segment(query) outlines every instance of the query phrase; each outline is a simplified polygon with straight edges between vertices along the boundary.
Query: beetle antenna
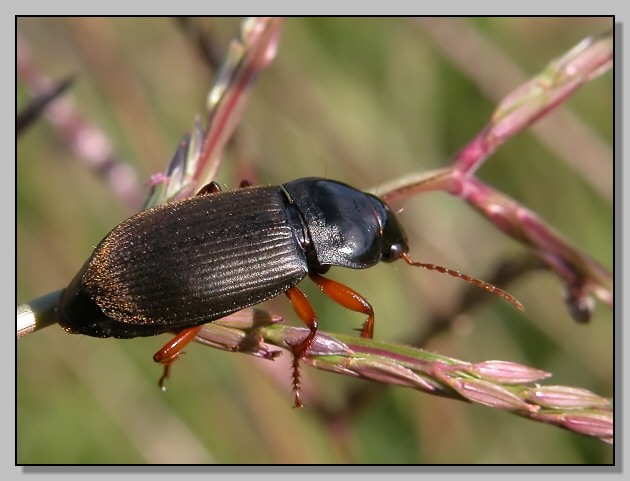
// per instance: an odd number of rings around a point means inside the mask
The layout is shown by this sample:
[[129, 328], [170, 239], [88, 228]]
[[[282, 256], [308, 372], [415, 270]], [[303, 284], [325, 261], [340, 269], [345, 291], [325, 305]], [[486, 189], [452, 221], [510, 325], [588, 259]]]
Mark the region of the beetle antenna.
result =
[[435, 271], [455, 277], [471, 283], [491, 293], [499, 296], [510, 302], [517, 308], [522, 311], [524, 311], [524, 307], [516, 298], [499, 288], [491, 284], [455, 270], [449, 269], [442, 266], [428, 263], [415, 262], [405, 253], [400, 257], [409, 265]]

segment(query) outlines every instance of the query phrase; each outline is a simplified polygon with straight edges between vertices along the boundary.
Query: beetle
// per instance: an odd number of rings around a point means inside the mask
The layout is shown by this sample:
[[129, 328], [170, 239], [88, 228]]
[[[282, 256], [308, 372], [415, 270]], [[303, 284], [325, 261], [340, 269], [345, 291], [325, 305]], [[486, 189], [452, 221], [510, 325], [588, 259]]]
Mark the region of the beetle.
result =
[[293, 354], [293, 378], [296, 408], [301, 406], [299, 390], [299, 360], [308, 353], [318, 330], [317, 317], [307, 298], [296, 286], [307, 276], [330, 298], [348, 309], [365, 314], [367, 318], [361, 330], [361, 337], [372, 338], [374, 328], [374, 312], [368, 301], [349, 287], [323, 276], [332, 265], [360, 269], [400, 259], [411, 265], [437, 270], [470, 281], [513, 302], [512, 296], [489, 284], [440, 266], [413, 262], [410, 257], [407, 236], [397, 217], [383, 200], [341, 182], [317, 177], [306, 177], [277, 186], [252, 186], [243, 183], [240, 189], [223, 193], [215, 182], [204, 187], [196, 196], [165, 203], [136, 214], [115, 227], [98, 245], [75, 277], [61, 295], [56, 309], [59, 324], [68, 332], [98, 337], [130, 338], [178, 331], [176, 336], [154, 355], [154, 360], [165, 367], [159, 383], [162, 388], [172, 363], [205, 324], [285, 293], [309, 332], [303, 340], [289, 347]]

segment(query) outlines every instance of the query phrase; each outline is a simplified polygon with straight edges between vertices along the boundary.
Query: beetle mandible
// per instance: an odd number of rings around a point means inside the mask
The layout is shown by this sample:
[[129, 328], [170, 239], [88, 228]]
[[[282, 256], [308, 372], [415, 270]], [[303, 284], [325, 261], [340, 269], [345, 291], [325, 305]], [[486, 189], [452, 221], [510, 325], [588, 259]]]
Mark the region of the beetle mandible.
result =
[[309, 329], [308, 335], [299, 343], [289, 346], [293, 354], [293, 379], [296, 407], [301, 406], [299, 384], [299, 360], [308, 353], [318, 330], [317, 317], [307, 298], [295, 285], [308, 276], [329, 297], [346, 308], [368, 315], [360, 335], [371, 339], [374, 328], [374, 312], [368, 301], [349, 287], [323, 276], [332, 265], [360, 269], [400, 259], [411, 265], [439, 271], [470, 281], [521, 306], [513, 297], [491, 285], [447, 268], [411, 261], [406, 233], [392, 210], [378, 197], [360, 191], [340, 182], [322, 178], [307, 177], [277, 186], [248, 186], [223, 193], [215, 182], [208, 184], [196, 196], [159, 205], [131, 217], [114, 228], [100, 243], [61, 296], [57, 308], [58, 323], [69, 332], [99, 337], [129, 338], [175, 332], [180, 332], [153, 357], [165, 367], [160, 381], [162, 387], [172, 363], [201, 329], [202, 325], [285, 293], [299, 316]]

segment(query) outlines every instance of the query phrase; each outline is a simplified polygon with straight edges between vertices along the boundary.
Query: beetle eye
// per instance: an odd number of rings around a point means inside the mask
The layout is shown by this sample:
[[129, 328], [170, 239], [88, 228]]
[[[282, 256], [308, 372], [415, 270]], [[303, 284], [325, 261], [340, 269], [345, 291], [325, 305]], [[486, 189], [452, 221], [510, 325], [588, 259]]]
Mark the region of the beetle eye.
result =
[[404, 245], [396, 243], [398, 244], [393, 244], [389, 246], [389, 250], [382, 253], [382, 261], [387, 262], [392, 262], [398, 260], [402, 255], [405, 251]]

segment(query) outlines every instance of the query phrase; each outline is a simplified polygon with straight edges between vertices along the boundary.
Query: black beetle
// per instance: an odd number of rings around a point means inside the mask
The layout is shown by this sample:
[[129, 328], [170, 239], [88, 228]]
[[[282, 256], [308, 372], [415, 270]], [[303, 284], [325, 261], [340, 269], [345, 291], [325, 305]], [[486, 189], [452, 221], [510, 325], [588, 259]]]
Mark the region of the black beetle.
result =
[[374, 313], [369, 303], [352, 289], [322, 276], [332, 265], [361, 269], [402, 258], [409, 264], [445, 272], [471, 281], [510, 300], [511, 296], [493, 286], [453, 271], [429, 264], [414, 263], [408, 256], [407, 236], [395, 215], [381, 199], [336, 181], [319, 178], [303, 178], [278, 186], [247, 187], [222, 193], [216, 183], [207, 184], [197, 196], [163, 204], [134, 215], [117, 226], [103, 239], [61, 296], [57, 308], [59, 324], [69, 332], [99, 337], [129, 338], [175, 332], [180, 333], [154, 355], [154, 360], [166, 366], [160, 385], [168, 375], [169, 368], [184, 346], [194, 338], [204, 324], [285, 293], [310, 331], [303, 341], [291, 347], [294, 356], [293, 373], [296, 406], [300, 406], [298, 362], [309, 350], [317, 331], [317, 318], [308, 300], [295, 286], [308, 275], [324, 293], [343, 306], [369, 316], [360, 332], [363, 337], [373, 337]]

